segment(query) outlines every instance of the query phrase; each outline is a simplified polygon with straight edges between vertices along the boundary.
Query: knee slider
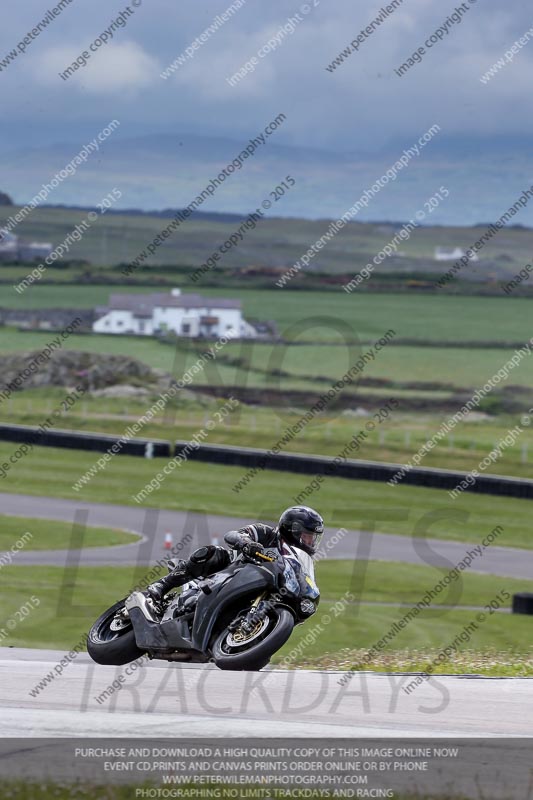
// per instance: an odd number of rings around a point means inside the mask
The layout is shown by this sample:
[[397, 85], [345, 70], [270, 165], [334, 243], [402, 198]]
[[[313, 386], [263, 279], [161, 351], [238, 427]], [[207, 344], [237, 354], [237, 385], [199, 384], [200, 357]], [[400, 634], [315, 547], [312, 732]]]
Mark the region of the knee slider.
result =
[[202, 564], [209, 560], [215, 553], [217, 548], [213, 545], [209, 545], [197, 549], [190, 557], [190, 562], [197, 564]]

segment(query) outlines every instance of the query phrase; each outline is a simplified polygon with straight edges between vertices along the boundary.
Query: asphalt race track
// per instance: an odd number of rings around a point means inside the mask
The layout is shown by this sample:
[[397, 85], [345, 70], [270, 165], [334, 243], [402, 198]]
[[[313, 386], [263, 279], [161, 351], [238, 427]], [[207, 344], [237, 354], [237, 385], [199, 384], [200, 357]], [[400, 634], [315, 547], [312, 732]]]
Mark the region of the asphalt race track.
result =
[[[79, 501], [12, 494], [0, 494], [0, 505], [3, 514], [58, 520], [90, 526], [103, 526], [132, 531], [140, 534], [139, 544], [100, 548], [86, 548], [81, 551], [18, 551], [14, 563], [22, 565], [53, 565], [78, 564], [87, 566], [153, 564], [164, 555], [165, 534], [171, 531], [175, 545], [185, 537], [187, 542], [178, 555], [185, 557], [198, 546], [221, 540], [225, 532], [249, 523], [249, 519], [110, 505], [85, 503]], [[338, 559], [370, 559], [422, 564], [450, 568], [461, 561], [471, 544], [433, 539], [428, 541], [404, 536], [350, 530], [327, 551], [327, 557]], [[493, 545], [479, 558], [475, 559], [471, 568], [475, 572], [533, 580], [533, 552]], [[324, 542], [325, 548], [337, 529], [327, 527]]]
[[413, 676], [358, 673], [344, 686], [338, 684], [344, 673], [336, 672], [266, 670], [260, 673], [223, 672], [210, 665], [200, 667], [154, 662], [138, 668], [111, 697], [99, 703], [97, 698], [127, 667], [98, 667], [83, 653], [33, 698], [29, 692], [50, 672], [65, 653], [8, 648], [0, 650], [0, 701], [3, 737], [135, 736], [139, 737], [190, 736], [387, 737], [530, 736], [533, 707], [533, 679], [487, 679], [448, 676], [433, 678], [408, 694], [403, 690]]

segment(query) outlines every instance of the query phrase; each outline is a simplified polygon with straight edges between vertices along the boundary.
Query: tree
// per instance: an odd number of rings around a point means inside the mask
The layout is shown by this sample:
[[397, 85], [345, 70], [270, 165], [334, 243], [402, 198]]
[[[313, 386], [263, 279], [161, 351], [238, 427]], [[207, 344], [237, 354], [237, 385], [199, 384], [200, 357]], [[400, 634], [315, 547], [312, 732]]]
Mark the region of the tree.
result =
[[13, 202], [10, 196], [9, 195], [5, 193], [0, 191], [0, 206], [12, 206]]

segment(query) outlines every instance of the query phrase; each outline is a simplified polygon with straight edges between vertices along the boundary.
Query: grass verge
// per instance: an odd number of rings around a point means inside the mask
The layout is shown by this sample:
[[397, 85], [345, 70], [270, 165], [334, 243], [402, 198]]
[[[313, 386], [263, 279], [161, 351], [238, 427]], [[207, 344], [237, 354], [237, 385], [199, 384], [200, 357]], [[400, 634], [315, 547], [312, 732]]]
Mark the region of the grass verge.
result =
[[[357, 444], [347, 457], [404, 464], [435, 434], [448, 415], [431, 413], [402, 413], [401, 397], [391, 388], [375, 405], [384, 407], [390, 398], [397, 399], [400, 406], [370, 432], [364, 426], [368, 421], [375, 422], [377, 418], [364, 411], [355, 416], [353, 410], [331, 411], [328, 416], [315, 419], [286, 446], [287, 452], [301, 452], [336, 457], [357, 436]], [[475, 468], [520, 420], [520, 414], [499, 414], [465, 421], [457, 425], [452, 434], [442, 438], [423, 459], [421, 466], [467, 471]], [[217, 424], [209, 435], [209, 443], [270, 449], [288, 426], [298, 421], [302, 412], [292, 408], [250, 407], [242, 404], [221, 424]], [[157, 398], [111, 398], [87, 395], [57, 422], [59, 428], [104, 433], [120, 437], [127, 427], [144, 415], [149, 407]], [[157, 415], [143, 429], [143, 436], [169, 440], [189, 440], [203, 429], [221, 402], [199, 395], [197, 400], [182, 400], [176, 405], [169, 404], [163, 413]], [[12, 395], [8, 402], [2, 404], [3, 419], [6, 423], [39, 426], [60, 406], [66, 390], [59, 388], [26, 390]], [[502, 449], [501, 456], [489, 471], [513, 476], [530, 477], [533, 459], [533, 433], [526, 428], [513, 445]]]
[[[16, 545], [22, 540], [24, 544], [24, 549], [31, 550], [48, 550], [65, 549], [69, 547], [74, 526], [66, 522], [0, 515], [0, 551], [11, 551], [11, 547], [16, 547], [17, 552], [21, 548]], [[108, 528], [101, 528], [87, 527], [84, 538], [84, 547], [100, 547], [129, 544], [138, 541], [138, 536], [132, 533]]]
[[[439, 659], [440, 651], [436, 649], [405, 650], [382, 654], [371, 659], [367, 664], [363, 661], [368, 651], [364, 649], [345, 648], [336, 652], [305, 659], [298, 667], [316, 670], [345, 670], [350, 671], [363, 662], [366, 670], [384, 673], [426, 672], [429, 666]], [[533, 677], [533, 655], [510, 651], [504, 652], [489, 647], [478, 652], [466, 651], [456, 654], [450, 659], [433, 667], [432, 674], [459, 675], [473, 674], [488, 677]]]

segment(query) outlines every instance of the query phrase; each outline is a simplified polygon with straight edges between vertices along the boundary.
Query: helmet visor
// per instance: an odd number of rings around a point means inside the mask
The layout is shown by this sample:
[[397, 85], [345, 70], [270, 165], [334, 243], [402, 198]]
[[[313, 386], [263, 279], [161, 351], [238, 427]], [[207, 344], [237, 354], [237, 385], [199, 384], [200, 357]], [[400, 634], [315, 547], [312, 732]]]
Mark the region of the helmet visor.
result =
[[313, 552], [317, 550], [321, 541], [324, 532], [311, 531], [305, 529], [299, 532], [299, 538], [301, 543], [307, 548]]

